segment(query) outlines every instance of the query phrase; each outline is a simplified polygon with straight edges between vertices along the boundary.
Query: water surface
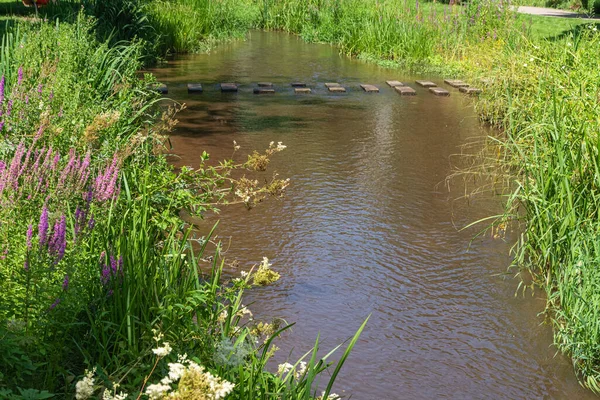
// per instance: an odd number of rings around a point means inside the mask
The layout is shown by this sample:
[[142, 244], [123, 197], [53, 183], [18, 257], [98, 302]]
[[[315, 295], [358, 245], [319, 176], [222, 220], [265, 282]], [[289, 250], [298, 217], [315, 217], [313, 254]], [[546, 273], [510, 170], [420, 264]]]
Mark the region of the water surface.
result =
[[[160, 80], [169, 84], [169, 96], [188, 105], [171, 140], [178, 165], [198, 165], [199, 156], [205, 149], [214, 160], [231, 157], [234, 140], [242, 147], [237, 156], [241, 162], [252, 149], [264, 149], [272, 141], [281, 141], [289, 148], [275, 156], [263, 178], [270, 178], [272, 170], [293, 181], [284, 200], [267, 202], [248, 212], [242, 205], [229, 208], [218, 217], [207, 217], [206, 228], [220, 218], [219, 237], [232, 244], [225, 257], [239, 260], [241, 269], [247, 269], [267, 256], [283, 277], [275, 285], [250, 291], [245, 299], [258, 319], [282, 318], [297, 325], [280, 340], [277, 361], [282, 362], [291, 352], [294, 359], [310, 349], [318, 333], [326, 350], [349, 338], [369, 314], [371, 318], [334, 389], [339, 393], [352, 394], [354, 399], [501, 399], [585, 399], [593, 396], [579, 386], [568, 359], [555, 353], [550, 327], [537, 315], [545, 308], [542, 293], [514, 297], [518, 282], [506, 273], [511, 238], [505, 241], [487, 236], [471, 241], [476, 229], [458, 230], [471, 222], [500, 211], [498, 198], [483, 195], [467, 201], [460, 198], [464, 189], [458, 181], [448, 188], [443, 181], [452, 170], [451, 161], [462, 145], [489, 134], [479, 124], [470, 101], [452, 89], [450, 98], [438, 98], [419, 88], [416, 97], [401, 97], [385, 85], [386, 80], [430, 79], [444, 86], [439, 76], [413, 76], [342, 57], [331, 46], [308, 44], [286, 34], [253, 32], [248, 41], [223, 45], [209, 55], [179, 57], [155, 72]], [[252, 89], [258, 81], [273, 81], [278, 93], [271, 96], [253, 96]], [[294, 95], [289, 83], [302, 80], [313, 86], [313, 95]], [[324, 90], [323, 82], [339, 82], [350, 89], [345, 95], [330, 95]], [[242, 84], [238, 94], [220, 94], [216, 84], [231, 81]], [[187, 82], [202, 82], [206, 91], [200, 95], [187, 95]], [[361, 82], [379, 85], [380, 94], [366, 94], [358, 87]]]

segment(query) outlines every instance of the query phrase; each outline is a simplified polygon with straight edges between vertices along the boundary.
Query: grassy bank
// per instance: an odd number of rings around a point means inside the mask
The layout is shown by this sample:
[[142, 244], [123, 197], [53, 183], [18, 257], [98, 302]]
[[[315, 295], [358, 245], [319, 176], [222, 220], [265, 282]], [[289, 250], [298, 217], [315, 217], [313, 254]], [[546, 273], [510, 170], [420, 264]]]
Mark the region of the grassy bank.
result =
[[[275, 179], [262, 186], [249, 177], [259, 178], [268, 160], [286, 147], [275, 143], [261, 153], [252, 153], [244, 163], [226, 159], [216, 168], [203, 154], [203, 169], [174, 172], [164, 157], [164, 136], [175, 126], [174, 109], [159, 107], [159, 95], [148, 88], [154, 84], [150, 75], [141, 80], [137, 74], [155, 47], [143, 38], [149, 35], [147, 20], [137, 9], [125, 9], [121, 15], [110, 14], [116, 9], [91, 3], [81, 12], [78, 2], [69, 2], [40, 12], [41, 20], [13, 2], [17, 15], [4, 30], [0, 47], [0, 316], [0, 399], [93, 398], [115, 399], [172, 397], [183, 399], [221, 398], [258, 399], [285, 398], [296, 399], [337, 398], [331, 393], [334, 380], [357, 337], [350, 341], [336, 364], [327, 370], [331, 353], [321, 357], [318, 340], [303, 359], [269, 373], [265, 366], [276, 350], [275, 339], [290, 326], [282, 322], [255, 322], [249, 309], [241, 303], [243, 291], [278, 279], [267, 259], [257, 260], [257, 267], [234, 277], [223, 277], [220, 254], [205, 254], [211, 231], [197, 238], [177, 216], [181, 208], [196, 216], [225, 203], [238, 202], [251, 206], [268, 196], [281, 196], [288, 182]], [[244, 168], [247, 179], [232, 179], [232, 172]], [[132, 17], [139, 17], [137, 25], [128, 25]]]
[[[264, 0], [243, 2], [235, 9], [234, 20], [252, 20], [253, 27], [291, 31], [307, 40], [336, 44], [344, 54], [400, 68], [437, 71], [478, 82], [480, 78], [486, 78], [485, 92], [476, 103], [481, 117], [504, 132], [491, 140], [498, 150], [494, 159], [498, 173], [506, 173], [508, 187], [516, 188], [507, 198], [506, 214], [496, 222], [501, 226], [518, 221], [523, 224], [524, 233], [514, 249], [516, 266], [531, 273], [536, 283], [548, 293], [547, 314], [554, 326], [556, 345], [572, 358], [575, 369], [585, 384], [600, 393], [600, 277], [597, 271], [600, 260], [598, 213], [600, 164], [600, 93], [598, 88], [600, 65], [600, 40], [597, 25], [583, 21], [514, 15], [505, 2], [472, 1], [463, 6], [448, 6], [417, 1], [325, 0], [280, 2]], [[179, 7], [202, 8], [203, 1], [170, 0], [169, 4]], [[182, 37], [182, 32], [175, 27], [167, 33], [173, 37]], [[153, 12], [154, 19], [168, 18], [165, 13]]]

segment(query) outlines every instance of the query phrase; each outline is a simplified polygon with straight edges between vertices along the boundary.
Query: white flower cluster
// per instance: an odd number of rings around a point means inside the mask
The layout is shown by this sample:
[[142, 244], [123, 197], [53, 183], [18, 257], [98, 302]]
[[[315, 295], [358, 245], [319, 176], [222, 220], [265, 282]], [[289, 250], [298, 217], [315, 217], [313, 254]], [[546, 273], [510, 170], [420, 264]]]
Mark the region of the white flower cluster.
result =
[[330, 393], [326, 398], [325, 396], [325, 392], [323, 391], [321, 396], [317, 397], [316, 400], [340, 400], [341, 398], [342, 397], [337, 394], [333, 393]]
[[281, 151], [288, 147], [287, 146], [282, 144], [282, 142], [278, 142], [277, 145], [278, 146], [275, 146], [275, 142], [271, 141], [268, 148], [273, 149], [277, 151]]
[[94, 389], [94, 381], [95, 367], [92, 371], [86, 370], [84, 378], [78, 382], [77, 381], [76, 388], [76, 393], [75, 398], [78, 400], [85, 400], [89, 398], [93, 395]]
[[[294, 366], [291, 364], [287, 362], [283, 364], [279, 364], [277, 374], [281, 376], [285, 375], [286, 374], [294, 369]], [[301, 378], [306, 372], [307, 365], [306, 362], [302, 361], [299, 363], [299, 367], [298, 369], [294, 371], [294, 376], [297, 380]]]
[[187, 373], [201, 374], [204, 382], [206, 382], [210, 393], [206, 393], [211, 400], [219, 400], [225, 398], [233, 389], [235, 385], [214, 375], [207, 371], [203, 367], [192, 361], [188, 360], [186, 355], [178, 357], [178, 363], [168, 363], [169, 370], [168, 375], [163, 378], [159, 383], [149, 385], [146, 389], [145, 394], [152, 400], [159, 400], [164, 398], [171, 390], [171, 384], [177, 382]]
[[173, 350], [168, 342], [163, 342], [163, 346], [161, 347], [156, 348], [152, 350], [154, 354], [161, 358], [167, 356]]

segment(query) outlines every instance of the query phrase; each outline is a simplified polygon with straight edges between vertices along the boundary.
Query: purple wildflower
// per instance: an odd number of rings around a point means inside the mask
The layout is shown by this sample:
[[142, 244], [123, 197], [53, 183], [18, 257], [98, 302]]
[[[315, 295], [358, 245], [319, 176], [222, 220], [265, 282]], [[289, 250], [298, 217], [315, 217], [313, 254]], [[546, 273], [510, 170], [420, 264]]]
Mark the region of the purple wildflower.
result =
[[107, 166], [104, 172], [99, 174], [96, 179], [94, 185], [94, 197], [100, 202], [109, 200], [113, 198], [118, 194], [117, 181], [119, 173], [118, 160], [115, 153], [111, 164]]
[[52, 253], [56, 258], [55, 263], [58, 263], [64, 256], [65, 251], [66, 247], [66, 219], [64, 213], [60, 219], [56, 221], [53, 230], [53, 236], [48, 245], [50, 253]]
[[100, 260], [102, 268], [101, 275], [101, 281], [103, 285], [106, 285], [110, 279], [110, 268], [106, 263], [106, 253], [107, 252], [103, 251], [100, 256]]
[[42, 94], [43, 85], [41, 84], [39, 84], [37, 90], [40, 95]]
[[63, 281], [62, 287], [65, 292], [68, 288], [69, 284], [69, 278], [68, 274], [66, 274]]
[[0, 132], [3, 128], [5, 123], [4, 121], [0, 121]]
[[54, 92], [52, 90], [49, 95], [49, 101], [52, 101], [54, 96]]
[[93, 214], [90, 216], [90, 220], [88, 222], [88, 229], [91, 230], [94, 228], [95, 224], [95, 220]]
[[60, 297], [59, 299], [58, 297], [50, 307], [49, 309], [51, 310], [55, 308], [61, 301]]
[[45, 246], [47, 243], [48, 237], [47, 239], [48, 227], [49, 227], [48, 222], [48, 211], [46, 206], [43, 207], [43, 208], [38, 227], [39, 241], [40, 246]]
[[4, 75], [3, 75], [0, 80], [0, 104], [3, 103], [4, 99], [5, 83], [5, 79]]
[[13, 104], [13, 100], [12, 99], [8, 101], [8, 103], [6, 113], [7, 116], [10, 116], [11, 114]]
[[29, 224], [27, 232], [26, 242], [27, 244], [27, 249], [31, 251], [32, 243], [33, 229], [32, 224]]
[[22, 85], [21, 84], [23, 80], [23, 68], [21, 65], [18, 70], [18, 85]]
[[25, 104], [28, 104], [29, 102], [29, 95], [26, 95], [25, 100]]
[[27, 259], [24, 263], [24, 269], [27, 273], [29, 270], [29, 262]]

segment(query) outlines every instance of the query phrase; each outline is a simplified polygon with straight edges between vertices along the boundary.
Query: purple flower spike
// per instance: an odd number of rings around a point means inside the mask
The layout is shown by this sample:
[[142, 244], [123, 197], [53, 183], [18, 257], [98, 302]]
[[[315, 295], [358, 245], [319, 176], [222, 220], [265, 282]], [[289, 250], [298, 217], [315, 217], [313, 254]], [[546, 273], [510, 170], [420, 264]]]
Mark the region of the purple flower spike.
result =
[[89, 230], [93, 230], [93, 229], [95, 225], [95, 220], [92, 214], [90, 217], [90, 220], [88, 222], [88, 228]]
[[47, 243], [48, 237], [47, 239], [48, 227], [49, 227], [48, 222], [48, 211], [46, 206], [43, 207], [43, 208], [38, 227], [39, 241], [40, 246], [45, 246]]
[[4, 99], [5, 83], [5, 79], [4, 74], [0, 80], [0, 104], [3, 103]]
[[62, 287], [64, 291], [68, 290], [69, 282], [69, 277], [67, 273], [64, 278]]
[[42, 94], [43, 85], [41, 83], [40, 85], [39, 83], [38, 88], [37, 90], [39, 94]]
[[31, 251], [32, 243], [33, 229], [32, 224], [29, 224], [27, 232], [27, 237], [26, 241], [27, 243], [27, 249]]
[[61, 301], [60, 297], [59, 299], [58, 297], [50, 307], [50, 310], [54, 309]]
[[29, 270], [29, 263], [27, 259], [24, 263], [24, 269], [27, 273]]
[[50, 251], [56, 258], [54, 263], [58, 263], [64, 256], [66, 247], [66, 220], [65, 215], [62, 215], [60, 219], [56, 221], [54, 226], [52, 239], [50, 241], [48, 246]]
[[23, 68], [21, 65], [18, 70], [18, 85], [22, 85], [21, 84], [23, 80]]

